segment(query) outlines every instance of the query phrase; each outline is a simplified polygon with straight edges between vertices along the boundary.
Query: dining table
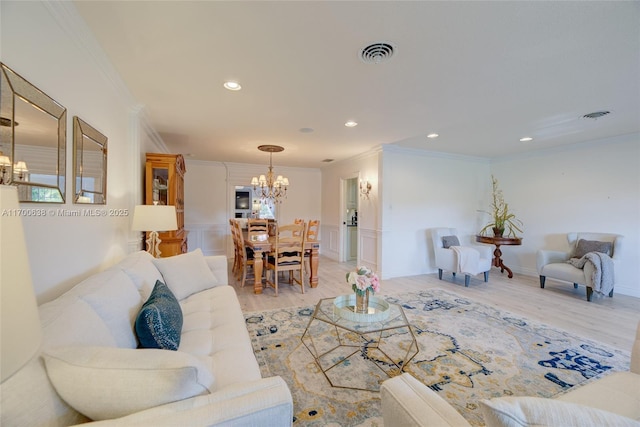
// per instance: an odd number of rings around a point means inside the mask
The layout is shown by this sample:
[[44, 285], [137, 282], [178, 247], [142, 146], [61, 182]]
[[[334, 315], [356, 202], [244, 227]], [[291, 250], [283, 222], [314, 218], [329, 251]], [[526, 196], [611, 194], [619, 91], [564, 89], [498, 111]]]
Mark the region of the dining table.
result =
[[[261, 294], [263, 289], [262, 278], [262, 274], [264, 266], [263, 255], [269, 253], [275, 245], [275, 236], [269, 236], [268, 240], [256, 240], [246, 239], [244, 243], [246, 247], [252, 249], [254, 254], [254, 294]], [[316, 240], [312, 241], [304, 241], [304, 251], [310, 251], [309, 263], [310, 267], [309, 278], [310, 287], [315, 289], [318, 285], [318, 275], [319, 255], [320, 241]]]

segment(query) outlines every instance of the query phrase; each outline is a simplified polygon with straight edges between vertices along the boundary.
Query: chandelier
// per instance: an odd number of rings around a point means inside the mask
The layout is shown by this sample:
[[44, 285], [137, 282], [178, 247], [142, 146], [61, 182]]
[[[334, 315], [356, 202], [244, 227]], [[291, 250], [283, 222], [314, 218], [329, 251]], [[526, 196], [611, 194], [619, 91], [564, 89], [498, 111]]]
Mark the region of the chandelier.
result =
[[272, 164], [272, 154], [275, 152], [282, 152], [285, 148], [275, 145], [262, 145], [257, 148], [264, 152], [270, 153], [270, 157], [268, 171], [266, 175], [260, 175], [259, 178], [254, 176], [251, 181], [255, 196], [260, 198], [263, 200], [271, 200], [275, 203], [282, 203], [282, 199], [286, 198], [286, 193], [289, 182], [288, 178], [279, 175], [275, 177]]

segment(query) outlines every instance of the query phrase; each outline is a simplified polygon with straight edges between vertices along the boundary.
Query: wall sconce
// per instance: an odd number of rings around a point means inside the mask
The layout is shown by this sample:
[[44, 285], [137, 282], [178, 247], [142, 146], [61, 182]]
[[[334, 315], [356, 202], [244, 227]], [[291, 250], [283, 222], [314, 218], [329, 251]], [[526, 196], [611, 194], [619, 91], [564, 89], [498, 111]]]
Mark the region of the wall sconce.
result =
[[359, 187], [361, 195], [367, 199], [369, 199], [369, 194], [371, 190], [372, 186], [370, 182], [369, 181], [365, 179], [365, 181], [360, 180]]

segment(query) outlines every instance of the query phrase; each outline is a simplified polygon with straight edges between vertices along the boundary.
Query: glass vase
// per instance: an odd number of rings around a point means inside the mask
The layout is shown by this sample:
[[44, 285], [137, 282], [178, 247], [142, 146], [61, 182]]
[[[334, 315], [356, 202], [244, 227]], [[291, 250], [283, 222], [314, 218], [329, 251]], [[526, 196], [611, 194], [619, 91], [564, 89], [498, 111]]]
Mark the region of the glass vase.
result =
[[368, 313], [369, 297], [369, 290], [367, 289], [366, 291], [362, 292], [356, 292], [356, 301], [355, 312], [358, 313], [364, 313], [364, 314]]

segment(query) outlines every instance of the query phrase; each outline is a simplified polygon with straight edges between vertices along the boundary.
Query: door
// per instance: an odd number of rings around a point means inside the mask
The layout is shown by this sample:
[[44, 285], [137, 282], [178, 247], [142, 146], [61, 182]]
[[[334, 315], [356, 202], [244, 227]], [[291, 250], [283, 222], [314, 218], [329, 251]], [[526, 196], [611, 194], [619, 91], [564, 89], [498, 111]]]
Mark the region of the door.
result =
[[358, 204], [357, 177], [343, 179], [343, 193], [344, 197], [342, 218], [343, 222], [343, 254], [342, 261], [357, 261], [358, 255], [358, 240], [357, 236], [358, 218]]

